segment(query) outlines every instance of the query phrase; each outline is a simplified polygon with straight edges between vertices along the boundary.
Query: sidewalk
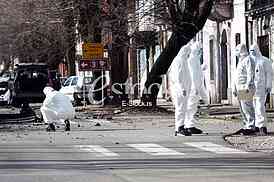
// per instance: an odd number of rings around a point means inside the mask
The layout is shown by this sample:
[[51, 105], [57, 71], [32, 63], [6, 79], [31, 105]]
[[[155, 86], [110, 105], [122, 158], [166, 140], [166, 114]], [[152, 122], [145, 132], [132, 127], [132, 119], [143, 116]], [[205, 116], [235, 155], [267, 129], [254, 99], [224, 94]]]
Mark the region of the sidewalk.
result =
[[[74, 138], [81, 138], [82, 136], [81, 132], [86, 131], [91, 131], [132, 130], [142, 128], [150, 129], [164, 133], [168, 132], [168, 136], [173, 136], [174, 126], [174, 108], [170, 102], [160, 103], [160, 107], [153, 108], [143, 107], [145, 106], [132, 107], [101, 107], [89, 106], [85, 108], [81, 107], [77, 107], [77, 116], [72, 125], [72, 132], [78, 136]], [[207, 114], [207, 108], [201, 107], [200, 122], [197, 126], [201, 128], [210, 135], [218, 136], [220, 138], [226, 134], [235, 132], [243, 126], [240, 120], [240, 115], [237, 107], [219, 105], [215, 105], [211, 106]], [[270, 133], [270, 136], [239, 136], [227, 137], [227, 142], [235, 147], [249, 151], [261, 151], [274, 153], [274, 113], [269, 110], [268, 115], [269, 120], [267, 124], [267, 127]], [[14, 125], [0, 124], [0, 131], [2, 140], [8, 140], [4, 137], [15, 133], [13, 137], [19, 137], [19, 139], [23, 139], [30, 132], [35, 132], [44, 134], [46, 125], [29, 123], [27, 124], [18, 124]], [[63, 130], [63, 125], [59, 125], [57, 130]]]
[[[143, 124], [142, 125], [165, 127], [174, 128], [174, 107], [171, 102], [161, 101], [158, 108], [149, 108], [142, 106], [137, 107], [111, 108], [106, 109], [104, 112], [114, 112], [112, 123], [118, 123], [122, 126]], [[238, 130], [242, 127], [241, 118], [239, 108], [234, 106], [228, 105], [211, 105], [208, 111], [207, 107], [200, 107], [200, 119], [201, 121], [198, 126], [202, 128], [205, 132], [217, 134], [221, 137], [228, 133], [232, 133]], [[267, 127], [269, 132], [269, 136], [240, 136], [226, 137], [226, 142], [235, 147], [241, 149], [248, 151], [260, 151], [274, 153], [274, 110], [269, 109], [271, 110], [267, 110], [268, 116], [268, 120]]]

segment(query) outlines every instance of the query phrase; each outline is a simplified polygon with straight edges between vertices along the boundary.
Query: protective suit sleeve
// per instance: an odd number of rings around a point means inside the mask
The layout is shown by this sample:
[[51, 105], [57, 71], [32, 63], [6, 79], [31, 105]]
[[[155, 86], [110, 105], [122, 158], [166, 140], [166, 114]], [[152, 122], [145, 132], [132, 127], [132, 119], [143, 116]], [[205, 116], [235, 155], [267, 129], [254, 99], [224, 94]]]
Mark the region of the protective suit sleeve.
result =
[[180, 85], [184, 83], [182, 83], [182, 78], [180, 78], [185, 76], [186, 75], [181, 75], [183, 69], [184, 71], [184, 63], [188, 57], [190, 52], [190, 45], [188, 44], [184, 46], [180, 49], [180, 50], [176, 57], [174, 59], [169, 70], [169, 77], [170, 82], [177, 91], [181, 91], [180, 86]]
[[169, 73], [168, 74], [170, 79], [169, 79], [172, 84], [180, 82], [179, 81], [179, 71], [175, 69], [177, 68], [178, 70], [178, 66], [175, 62], [177, 61], [176, 58], [173, 60], [173, 62], [169, 70]]
[[232, 92], [234, 96], [236, 96], [237, 92], [236, 86], [237, 82], [236, 78], [235, 77], [233, 81]]
[[265, 59], [266, 64], [263, 65], [265, 65], [266, 75], [265, 74], [266, 78], [266, 88], [269, 89], [267, 88], [271, 89], [272, 88], [273, 72], [272, 65], [272, 61], [266, 58]]
[[254, 78], [255, 64], [253, 60], [249, 57], [246, 57], [245, 60], [242, 60], [246, 62], [247, 79], [246, 86], [247, 89], [251, 89], [252, 86], [253, 88], [254, 84]]
[[46, 107], [50, 107], [52, 102], [52, 99], [54, 95], [52, 94], [48, 94], [43, 102], [43, 106]]

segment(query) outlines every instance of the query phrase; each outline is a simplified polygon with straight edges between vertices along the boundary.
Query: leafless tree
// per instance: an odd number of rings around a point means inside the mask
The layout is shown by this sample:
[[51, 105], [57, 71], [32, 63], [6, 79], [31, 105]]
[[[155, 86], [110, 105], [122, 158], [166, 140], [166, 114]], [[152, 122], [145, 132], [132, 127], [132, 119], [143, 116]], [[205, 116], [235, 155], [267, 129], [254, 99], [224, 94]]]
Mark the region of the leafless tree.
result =
[[[80, 18], [79, 28], [81, 36], [86, 40], [93, 41], [101, 40], [102, 36], [97, 36], [96, 30], [103, 31], [106, 29], [111, 33], [111, 48], [110, 52], [112, 60], [112, 78], [114, 82], [123, 83], [127, 78], [127, 73], [121, 73], [121, 69], [116, 68], [123, 68], [127, 66], [127, 52], [130, 47], [140, 43], [135, 42], [133, 43], [129, 40], [142, 40], [142, 43], [149, 46], [154, 44], [155, 39], [154, 34], [138, 34], [140, 26], [143, 26], [142, 23], [148, 23], [148, 25], [152, 27], [149, 31], [154, 32], [152, 31], [163, 25], [172, 32], [172, 35], [163, 51], [156, 61], [148, 75], [145, 85], [147, 89], [153, 84], [161, 84], [161, 75], [166, 73], [173, 59], [177, 54], [180, 48], [189, 42], [204, 25], [211, 11], [213, 0], [150, 0], [146, 1], [142, 0], [130, 0], [126, 1], [122, 0], [95, 0], [91, 1], [85, 0], [78, 0], [77, 2]], [[149, 95], [150, 99], [156, 103], [156, 98], [158, 91], [158, 87], [152, 87], [152, 94]]]
[[16, 0], [10, 0], [8, 1], [0, 0], [1, 13], [0, 24], [1, 28], [0, 33], [0, 53], [5, 60], [11, 60], [11, 58], [18, 58], [20, 62], [47, 62], [51, 68], [56, 68], [58, 64], [62, 61], [66, 54], [67, 50], [70, 45], [68, 45], [68, 38], [69, 34], [76, 34], [70, 30], [70, 32], [67, 31], [65, 23], [65, 16], [63, 4], [56, 0], [47, 1], [41, 0], [24, 0], [20, 1]]
[[[165, 0], [167, 12], [164, 17], [165, 22], [171, 27], [172, 34], [166, 46], [163, 51], [157, 59], [148, 75], [147, 80], [145, 84], [146, 90], [154, 84], [161, 84], [162, 80], [161, 76], [166, 73], [170, 66], [174, 58], [177, 54], [182, 46], [187, 44], [203, 27], [207, 19], [210, 14], [213, 4], [213, 0]], [[155, 106], [156, 104], [157, 96], [159, 91], [159, 87], [151, 87], [151, 94], [148, 96]]]

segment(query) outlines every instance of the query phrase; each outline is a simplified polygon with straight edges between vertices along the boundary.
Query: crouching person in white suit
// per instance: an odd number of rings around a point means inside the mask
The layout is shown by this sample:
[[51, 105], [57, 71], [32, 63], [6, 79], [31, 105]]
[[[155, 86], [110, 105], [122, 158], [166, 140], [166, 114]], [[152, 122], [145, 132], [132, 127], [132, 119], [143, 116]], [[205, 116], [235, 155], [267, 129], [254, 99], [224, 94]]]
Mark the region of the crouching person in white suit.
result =
[[47, 131], [55, 131], [55, 127], [54, 123], [59, 122], [65, 122], [65, 131], [70, 131], [70, 124], [69, 120], [74, 118], [75, 114], [75, 111], [69, 98], [63, 94], [58, 91], [55, 90], [51, 87], [45, 87], [43, 91], [46, 97], [41, 108], [40, 109], [45, 123], [48, 123]]

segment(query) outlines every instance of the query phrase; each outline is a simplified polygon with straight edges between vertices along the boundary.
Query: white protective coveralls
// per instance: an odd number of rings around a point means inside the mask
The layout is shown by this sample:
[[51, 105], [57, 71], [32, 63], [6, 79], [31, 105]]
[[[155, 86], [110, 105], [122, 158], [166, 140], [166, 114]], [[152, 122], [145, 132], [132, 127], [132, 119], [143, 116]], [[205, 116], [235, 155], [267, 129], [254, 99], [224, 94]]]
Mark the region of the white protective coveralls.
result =
[[250, 55], [254, 60], [256, 65], [255, 66], [255, 76], [254, 80], [256, 89], [253, 104], [254, 102], [255, 114], [255, 126], [259, 128], [264, 127], [265, 127], [265, 123], [267, 119], [266, 117], [265, 104], [267, 94], [271, 92], [273, 75], [272, 64], [271, 60], [263, 56], [262, 55], [260, 51], [258, 46], [255, 44], [251, 46], [250, 51]]
[[51, 123], [60, 122], [64, 122], [65, 120], [69, 120], [74, 118], [75, 114], [75, 111], [69, 98], [63, 94], [58, 91], [57, 91], [50, 87], [45, 87], [43, 91], [46, 96], [46, 97], [40, 110], [41, 110], [42, 115], [45, 123]]
[[197, 121], [195, 118], [195, 115], [198, 110], [198, 106], [200, 98], [207, 103], [208, 99], [208, 97], [205, 90], [204, 83], [204, 78], [200, 62], [201, 54], [202, 48], [201, 50], [201, 45], [197, 42], [195, 42], [191, 47], [191, 52], [190, 56], [187, 61], [190, 74], [191, 88], [187, 103], [187, 110], [184, 124], [186, 129], [187, 128], [192, 128]]
[[[254, 77], [255, 63], [253, 59], [252, 59], [248, 56], [248, 52], [245, 44], [238, 44], [235, 50], [235, 56], [238, 57], [239, 61], [236, 70], [236, 75], [234, 83], [235, 84], [233, 88], [233, 92], [237, 97], [237, 91], [239, 90], [243, 90], [245, 89], [254, 92], [255, 87], [254, 84]], [[254, 128], [255, 116], [253, 102], [252, 100], [239, 100], [240, 108], [244, 124], [244, 129], [252, 129]]]
[[181, 48], [179, 52], [172, 62], [169, 72], [170, 89], [173, 102], [175, 106], [175, 131], [179, 132], [179, 127], [183, 126], [184, 125], [186, 109], [187, 107], [187, 101], [190, 91], [191, 83], [190, 78], [190, 74], [188, 68], [188, 64], [187, 60], [189, 56], [191, 51], [190, 44], [187, 44]]

